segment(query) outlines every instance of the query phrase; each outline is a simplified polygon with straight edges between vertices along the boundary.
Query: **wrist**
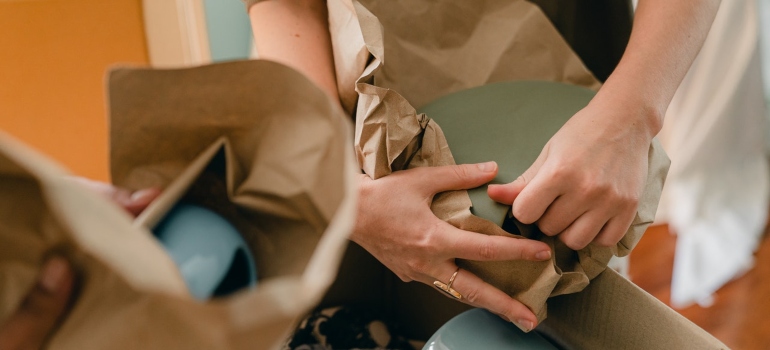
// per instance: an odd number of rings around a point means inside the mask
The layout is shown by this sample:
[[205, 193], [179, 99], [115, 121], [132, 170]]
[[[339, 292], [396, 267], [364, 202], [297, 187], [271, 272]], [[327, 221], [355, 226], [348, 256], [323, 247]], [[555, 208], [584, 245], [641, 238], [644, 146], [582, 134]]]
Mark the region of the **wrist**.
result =
[[650, 140], [658, 134], [662, 127], [666, 108], [657, 103], [640, 92], [625, 93], [625, 91], [609, 88], [605, 85], [589, 103], [588, 108], [604, 111], [606, 115], [617, 119], [610, 121], [631, 130], [637, 131], [638, 135]]

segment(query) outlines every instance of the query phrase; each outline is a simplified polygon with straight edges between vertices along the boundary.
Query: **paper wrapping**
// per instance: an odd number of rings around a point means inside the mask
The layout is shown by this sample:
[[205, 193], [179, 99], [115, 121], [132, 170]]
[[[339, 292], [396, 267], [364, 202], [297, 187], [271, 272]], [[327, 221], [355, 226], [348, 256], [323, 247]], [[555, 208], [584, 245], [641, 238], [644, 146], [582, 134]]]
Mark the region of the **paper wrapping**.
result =
[[[274, 62], [251, 61], [177, 70], [117, 69], [110, 74], [111, 169], [115, 185], [135, 189], [157, 186], [165, 191], [135, 222], [113, 203], [85, 189], [65, 176], [66, 172], [6, 135], [0, 135], [0, 185], [4, 194], [0, 199], [0, 306], [0, 324], [14, 311], [33, 283], [44, 255], [58, 251], [74, 263], [81, 285], [73, 307], [48, 344], [51, 349], [272, 349], [283, 343], [297, 320], [318, 302], [334, 278], [352, 226], [355, 204], [355, 169], [350, 143], [351, 125], [340, 109], [302, 75]], [[256, 258], [260, 279], [256, 288], [207, 302], [196, 301], [189, 295], [177, 268], [145, 226], [153, 226], [178, 200], [197, 201], [229, 219], [244, 236]]]
[[[600, 85], [560, 36], [537, 6], [525, 1], [492, 0], [471, 2], [449, 1], [364, 1], [344, 6], [334, 3], [348, 3], [343, 1], [329, 1], [330, 23], [346, 23], [344, 26], [330, 26], [334, 52], [359, 52], [359, 42], [342, 40], [359, 32], [371, 57], [354, 86], [358, 96], [355, 141], [356, 157], [363, 171], [374, 180], [395, 171], [421, 166], [435, 166], [455, 164], [447, 143], [439, 126], [426, 115], [417, 113], [415, 109], [445, 94], [494, 82], [516, 80], [543, 80], [564, 82], [597, 90]], [[555, 250], [554, 258], [549, 262], [506, 261], [500, 262], [483, 262], [456, 260], [459, 266], [472, 272], [528, 306], [542, 321], [546, 315], [547, 297], [580, 291], [588, 285], [590, 279], [602, 272], [612, 255], [626, 256], [653, 220], [669, 161], [656, 140], [650, 148], [647, 183], [636, 217], [625, 236], [615, 248], [601, 248], [590, 245], [576, 253], [554, 239], [540, 234], [534, 225], [519, 227], [525, 236], [542, 239]], [[464, 190], [438, 194], [430, 207], [438, 217], [462, 229], [492, 235], [510, 235], [496, 224], [472, 215], [470, 198]], [[337, 70], [353, 70], [358, 67], [348, 61], [337, 62]], [[358, 24], [349, 16], [351, 7], [355, 12]]]

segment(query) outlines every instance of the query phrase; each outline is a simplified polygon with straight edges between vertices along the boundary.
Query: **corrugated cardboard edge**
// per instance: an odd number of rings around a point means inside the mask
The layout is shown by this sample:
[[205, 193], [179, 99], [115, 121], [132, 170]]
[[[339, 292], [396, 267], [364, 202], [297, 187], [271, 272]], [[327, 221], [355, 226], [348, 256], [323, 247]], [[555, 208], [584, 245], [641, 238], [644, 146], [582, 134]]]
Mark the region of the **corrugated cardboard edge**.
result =
[[582, 292], [560, 296], [549, 299], [549, 317], [536, 329], [555, 342], [569, 349], [681, 349], [728, 349], [728, 347], [714, 337], [611, 269], [607, 269], [590, 282]]

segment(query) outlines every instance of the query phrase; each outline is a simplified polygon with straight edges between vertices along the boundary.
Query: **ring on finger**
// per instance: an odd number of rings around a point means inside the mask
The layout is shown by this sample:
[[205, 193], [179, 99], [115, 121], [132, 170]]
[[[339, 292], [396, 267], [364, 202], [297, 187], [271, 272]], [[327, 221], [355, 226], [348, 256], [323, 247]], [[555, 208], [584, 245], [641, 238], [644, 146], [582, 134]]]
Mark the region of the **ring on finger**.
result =
[[438, 288], [441, 291], [458, 300], [462, 300], [462, 295], [457, 291], [451, 287], [460, 269], [459, 266], [453, 274], [447, 284], [437, 280], [433, 282], [434, 286]]

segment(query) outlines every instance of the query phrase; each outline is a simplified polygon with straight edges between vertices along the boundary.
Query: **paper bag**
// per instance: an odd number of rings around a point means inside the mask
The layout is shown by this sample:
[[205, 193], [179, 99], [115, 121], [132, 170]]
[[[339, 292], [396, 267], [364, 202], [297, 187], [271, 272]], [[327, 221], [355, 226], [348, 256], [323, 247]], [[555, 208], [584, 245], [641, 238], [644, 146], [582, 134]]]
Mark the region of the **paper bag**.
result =
[[[414, 109], [442, 95], [492, 82], [527, 79], [557, 81], [598, 89], [599, 83], [582, 64], [537, 6], [525, 1], [492, 0], [471, 2], [453, 1], [381, 1], [352, 2], [357, 21], [351, 21], [343, 10], [350, 10], [351, 6], [329, 6], [332, 40], [336, 52], [357, 52], [357, 42], [341, 41], [357, 26], [366, 48], [372, 57], [355, 84], [359, 97], [357, 106], [355, 143], [357, 160], [365, 173], [375, 180], [396, 171], [420, 166], [437, 166], [455, 164], [439, 124]], [[614, 248], [587, 247], [576, 254], [558, 248], [555, 253], [562, 263], [498, 262], [473, 262], [458, 260], [458, 265], [471, 271], [500, 288], [529, 307], [542, 320], [546, 317], [545, 300], [550, 296], [580, 291], [605, 268], [612, 255], [624, 256], [631, 250], [653, 219], [669, 160], [659, 147], [652, 147], [650, 153], [647, 190], [643, 196], [635, 220], [623, 240]], [[488, 234], [509, 235], [496, 224], [471, 215], [471, 202], [465, 190], [438, 194], [431, 207], [437, 216], [462, 229]], [[334, 23], [346, 23], [335, 28]], [[525, 230], [537, 230], [533, 225]], [[348, 18], [345, 22], [334, 18]]]
[[[350, 125], [342, 113], [320, 90], [294, 70], [272, 62], [250, 61], [178, 70], [118, 69], [110, 73], [111, 153], [113, 180], [118, 185], [132, 189], [159, 186], [165, 191], [134, 223], [120, 208], [66, 178], [63, 170], [8, 137], [0, 137], [0, 182], [4, 195], [0, 200], [3, 229], [0, 233], [0, 323], [15, 309], [33, 280], [43, 256], [57, 250], [73, 261], [80, 278], [80, 290], [69, 314], [49, 343], [51, 349], [274, 349], [284, 341], [297, 319], [317, 303], [333, 280], [352, 225], [354, 211], [355, 173], [349, 146]], [[256, 288], [206, 302], [192, 300], [175, 265], [146, 228], [162, 217], [179, 198], [196, 201], [224, 215], [240, 230], [256, 257], [261, 276]]]

